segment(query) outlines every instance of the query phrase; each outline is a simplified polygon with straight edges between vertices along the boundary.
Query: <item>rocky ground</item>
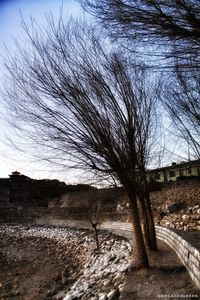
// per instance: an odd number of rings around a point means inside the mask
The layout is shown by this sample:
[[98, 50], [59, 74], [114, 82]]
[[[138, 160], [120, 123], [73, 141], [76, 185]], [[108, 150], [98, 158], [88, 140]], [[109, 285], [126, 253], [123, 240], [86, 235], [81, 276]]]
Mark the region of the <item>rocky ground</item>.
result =
[[173, 202], [175, 203], [165, 204], [159, 208], [159, 212], [157, 214], [157, 222], [156, 220], [157, 225], [161, 225], [179, 229], [186, 231], [190, 230], [195, 231], [200, 231], [200, 205], [187, 206], [185, 203], [177, 202]]
[[106, 233], [99, 233], [101, 249], [99, 254], [95, 249], [93, 233], [85, 230], [75, 230], [64, 228], [25, 226], [12, 226], [0, 225], [0, 263], [1, 267], [0, 278], [0, 300], [8, 299], [23, 300], [63, 299], [67, 300], [78, 299], [110, 299], [118, 298], [124, 282], [124, 278], [130, 261], [131, 253], [131, 246], [128, 241], [117, 236]]

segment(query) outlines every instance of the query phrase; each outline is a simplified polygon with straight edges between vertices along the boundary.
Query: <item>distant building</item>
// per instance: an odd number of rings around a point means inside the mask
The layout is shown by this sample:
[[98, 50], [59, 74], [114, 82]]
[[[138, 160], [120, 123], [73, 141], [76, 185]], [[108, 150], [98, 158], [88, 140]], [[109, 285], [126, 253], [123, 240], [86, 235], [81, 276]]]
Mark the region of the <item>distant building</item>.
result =
[[51, 198], [58, 197], [64, 192], [66, 188], [66, 184], [57, 180], [52, 180], [46, 179], [40, 180], [36, 180], [24, 175], [17, 171], [13, 171], [9, 177], [10, 178], [0, 178], [0, 204], [3, 205], [7, 203], [23, 205], [48, 206], [49, 200]]
[[148, 170], [146, 173], [147, 175], [147, 179], [149, 182], [153, 181], [162, 183], [163, 182], [175, 181], [178, 179], [185, 178], [196, 177], [200, 176], [200, 160], [194, 160], [196, 161], [183, 162], [178, 164], [174, 163], [170, 164], [172, 165], [152, 170]]
[[31, 199], [31, 193], [30, 195], [31, 189], [32, 184], [33, 186], [34, 180], [24, 175], [19, 173], [18, 171], [13, 171], [9, 177], [10, 177], [9, 182], [9, 198], [10, 202], [15, 203], [23, 203], [32, 202]]
[[9, 202], [9, 195], [10, 191], [9, 184], [9, 179], [7, 178], [0, 178], [0, 203], [5, 204]]

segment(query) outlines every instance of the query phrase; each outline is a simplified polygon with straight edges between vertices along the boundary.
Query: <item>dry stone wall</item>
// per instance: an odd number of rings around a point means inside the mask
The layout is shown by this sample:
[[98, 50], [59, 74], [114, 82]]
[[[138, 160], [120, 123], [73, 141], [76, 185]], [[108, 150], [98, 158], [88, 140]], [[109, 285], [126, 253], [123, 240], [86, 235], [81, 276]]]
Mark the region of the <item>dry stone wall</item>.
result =
[[167, 243], [177, 254], [183, 264], [187, 269], [191, 278], [197, 287], [200, 288], [200, 252], [188, 242], [176, 233], [170, 229], [165, 227], [157, 226], [156, 227], [156, 233], [157, 237]]
[[[86, 209], [78, 209], [66, 207], [65, 208], [57, 207], [50, 208], [42, 207], [29, 207], [25, 208], [21, 206], [15, 206], [9, 205], [11, 206], [6, 206], [0, 209], [0, 224], [6, 224], [4, 223], [15, 224], [42, 224], [58, 226], [69, 226], [68, 224], [72, 222], [77, 220], [83, 223], [89, 223], [89, 217], [88, 219], [89, 211]], [[108, 220], [114, 221], [125, 222], [130, 218], [126, 213], [120, 213], [120, 214], [109, 212], [103, 212], [98, 214], [99, 219], [100, 223]]]

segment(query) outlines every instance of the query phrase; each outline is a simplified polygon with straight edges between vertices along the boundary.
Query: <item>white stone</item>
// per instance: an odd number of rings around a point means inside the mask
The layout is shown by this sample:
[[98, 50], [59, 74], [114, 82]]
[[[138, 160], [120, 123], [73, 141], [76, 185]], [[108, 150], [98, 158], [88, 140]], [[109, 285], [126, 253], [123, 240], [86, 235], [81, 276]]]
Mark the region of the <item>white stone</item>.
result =
[[107, 296], [108, 300], [112, 300], [113, 299], [119, 294], [119, 290], [118, 289], [114, 289], [116, 290], [113, 290], [107, 294]]
[[183, 216], [182, 214], [182, 219], [185, 220], [186, 220], [190, 217], [188, 215], [184, 214]]
[[104, 286], [106, 286], [110, 284], [111, 282], [111, 280], [109, 279], [105, 279], [107, 280], [102, 281]]
[[199, 209], [199, 205], [195, 205], [193, 208], [193, 210], [198, 210]]
[[66, 295], [64, 299], [62, 300], [72, 300], [76, 297], [77, 297], [81, 296], [77, 293], [72, 293], [74, 294], [71, 293], [67, 295]]
[[99, 296], [98, 294], [99, 300], [106, 300], [107, 298], [106, 294], [100, 294]]

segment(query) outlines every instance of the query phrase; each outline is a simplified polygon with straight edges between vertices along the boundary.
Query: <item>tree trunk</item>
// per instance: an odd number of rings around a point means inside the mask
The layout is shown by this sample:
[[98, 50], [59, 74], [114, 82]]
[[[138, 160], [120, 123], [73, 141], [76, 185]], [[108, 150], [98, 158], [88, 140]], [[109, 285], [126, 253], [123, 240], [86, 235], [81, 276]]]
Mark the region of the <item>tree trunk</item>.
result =
[[150, 235], [149, 222], [148, 218], [147, 211], [145, 204], [145, 202], [144, 193], [142, 192], [138, 194], [139, 201], [141, 209], [143, 225], [143, 232], [144, 236], [145, 244], [148, 249], [152, 249], [151, 239]]
[[96, 224], [91, 225], [93, 226], [94, 230], [95, 238], [96, 242], [97, 250], [100, 251], [99, 241], [98, 236], [97, 228]]
[[141, 174], [141, 180], [143, 183], [143, 192], [145, 204], [148, 221], [148, 224], [150, 236], [151, 245], [150, 249], [156, 251], [158, 250], [157, 246], [156, 237], [155, 227], [153, 217], [151, 205], [149, 192], [148, 183], [146, 177], [145, 169], [143, 168], [142, 167]]
[[151, 243], [151, 249], [156, 251], [158, 250], [157, 245], [156, 237], [155, 226], [153, 218], [152, 210], [150, 200], [149, 192], [146, 188], [145, 193], [145, 201], [147, 213], [149, 227]]
[[136, 192], [134, 191], [134, 187], [130, 187], [126, 189], [129, 199], [131, 207], [132, 216], [132, 220], [134, 229], [135, 239], [135, 247], [138, 265], [139, 268], [148, 268], [149, 266], [148, 258], [143, 237], [140, 221], [139, 216], [138, 208], [136, 200]]

